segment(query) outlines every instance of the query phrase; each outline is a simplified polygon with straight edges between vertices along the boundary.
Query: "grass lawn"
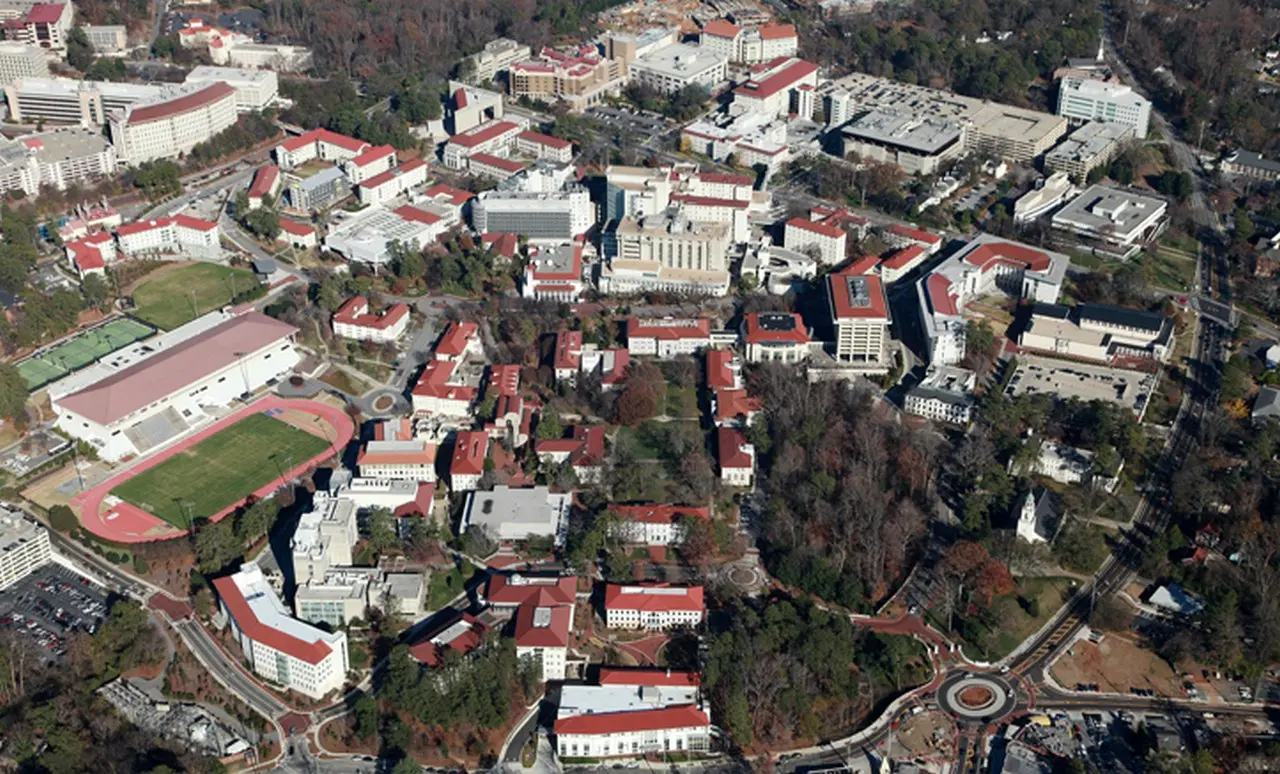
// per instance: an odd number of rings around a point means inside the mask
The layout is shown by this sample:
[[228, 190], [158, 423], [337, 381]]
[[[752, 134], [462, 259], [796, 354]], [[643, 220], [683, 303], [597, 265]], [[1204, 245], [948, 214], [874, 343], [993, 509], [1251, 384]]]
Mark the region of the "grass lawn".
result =
[[[252, 272], [211, 263], [195, 263], [168, 270], [161, 270], [143, 279], [133, 291], [132, 296], [137, 307], [134, 315], [166, 330], [171, 330], [231, 301], [234, 287], [236, 293], [242, 293], [258, 282]], [[196, 314], [193, 315], [193, 298]]]
[[464, 591], [465, 583], [474, 573], [474, 567], [470, 562], [463, 560], [461, 567], [455, 567], [446, 572], [436, 572], [431, 575], [428, 585], [427, 596], [427, 610], [432, 611], [441, 609]]
[[699, 418], [699, 412], [696, 387], [681, 388], [674, 385], [667, 385], [667, 412], [669, 416], [695, 419]]
[[1182, 292], [1189, 292], [1195, 279], [1195, 260], [1164, 251], [1157, 251], [1154, 255], [1145, 257], [1153, 283], [1160, 287]]
[[[1015, 592], [996, 601], [1004, 613], [1001, 617], [1001, 629], [992, 652], [987, 656], [992, 660], [1004, 657], [1047, 622], [1072, 593], [1071, 579], [1061, 577], [1039, 578], [1019, 578]], [[1034, 605], [1026, 604], [1032, 600], [1036, 600]], [[1029, 613], [1027, 607], [1033, 608]]]
[[1071, 264], [1090, 271], [1107, 271], [1107, 268], [1110, 264], [1097, 256], [1092, 254], [1077, 251], [1070, 254]]
[[253, 414], [118, 486], [110, 493], [182, 529], [190, 527], [183, 505], [193, 517], [208, 517], [238, 502], [260, 487], [324, 451], [329, 444], [326, 440], [261, 413]]
[[330, 367], [326, 372], [319, 377], [321, 381], [337, 389], [350, 395], [357, 396], [363, 394], [366, 390], [352, 377], [344, 371], [335, 367]]

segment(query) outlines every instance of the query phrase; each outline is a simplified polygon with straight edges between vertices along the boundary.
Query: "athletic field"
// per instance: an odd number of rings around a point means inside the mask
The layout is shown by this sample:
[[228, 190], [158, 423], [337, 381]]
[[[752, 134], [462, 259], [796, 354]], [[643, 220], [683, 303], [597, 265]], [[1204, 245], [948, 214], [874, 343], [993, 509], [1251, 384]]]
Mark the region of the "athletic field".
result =
[[210, 263], [194, 263], [186, 265], [162, 267], [138, 282], [131, 295], [136, 306], [132, 314], [167, 331], [189, 322], [199, 316], [230, 303], [234, 295], [249, 290], [257, 285], [258, 281], [251, 271]]
[[115, 487], [111, 494], [181, 529], [190, 529], [190, 519], [210, 517], [239, 502], [260, 488], [281, 477], [325, 451], [329, 445], [328, 441], [263, 413], [254, 413]]
[[136, 341], [150, 336], [155, 330], [149, 326], [130, 318], [120, 318], [69, 340], [18, 364], [18, 370], [30, 391], [60, 378]]

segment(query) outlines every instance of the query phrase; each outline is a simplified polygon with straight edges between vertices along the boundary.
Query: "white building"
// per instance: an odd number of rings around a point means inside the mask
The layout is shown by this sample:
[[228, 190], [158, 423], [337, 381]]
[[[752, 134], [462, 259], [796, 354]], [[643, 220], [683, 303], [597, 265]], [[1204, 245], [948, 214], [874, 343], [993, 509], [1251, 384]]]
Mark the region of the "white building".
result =
[[539, 664], [542, 680], [547, 681], [564, 680], [568, 648], [574, 615], [574, 604], [561, 604], [550, 592], [534, 595], [518, 607], [515, 614], [513, 635], [517, 658], [523, 660], [531, 660]]
[[1029, 543], [1052, 543], [1056, 537], [1063, 521], [1058, 505], [1056, 496], [1045, 488], [1036, 488], [1026, 493], [1020, 501], [1016, 511], [1018, 518], [1016, 529], [1017, 537]]
[[1027, 349], [1067, 357], [1104, 363], [1127, 359], [1164, 361], [1174, 348], [1174, 321], [1155, 312], [1098, 304], [1079, 304], [1073, 308], [1052, 304], [1036, 304], [1033, 309], [1029, 324], [1019, 337], [1019, 345]]
[[365, 180], [357, 185], [356, 190], [361, 203], [376, 206], [406, 195], [412, 188], [426, 184], [428, 165], [424, 159], [418, 158], [406, 162]]
[[318, 159], [337, 164], [353, 159], [373, 149], [369, 143], [325, 129], [315, 129], [285, 141], [275, 148], [274, 153], [277, 163], [282, 170], [291, 170], [313, 159]]
[[323, 577], [330, 567], [342, 567], [353, 565], [353, 550], [358, 539], [357, 504], [348, 498], [318, 491], [314, 496], [311, 510], [301, 516], [290, 543], [295, 583], [301, 586], [313, 578]]
[[717, 19], [707, 24], [701, 31], [700, 45], [723, 56], [731, 62], [748, 65], [769, 62], [781, 57], [794, 57], [798, 50], [798, 35], [794, 26], [786, 24], [770, 24], [755, 28], [742, 28], [724, 19]]
[[709, 507], [690, 507], [671, 505], [650, 504], [646, 505], [610, 505], [610, 511], [619, 520], [612, 532], [614, 536], [629, 543], [650, 546], [668, 546], [677, 545], [685, 539], [683, 522], [687, 519], [709, 520], [711, 516]]
[[1130, 86], [1077, 76], [1069, 76], [1061, 79], [1056, 112], [1074, 123], [1082, 123], [1086, 121], [1099, 121], [1119, 123], [1133, 127], [1136, 138], [1143, 139], [1147, 136], [1151, 110], [1150, 102], [1136, 93]]
[[711, 743], [711, 723], [697, 673], [655, 668], [627, 669], [601, 666], [596, 685], [566, 684], [560, 689], [560, 701], [553, 730], [558, 754], [563, 758], [585, 756], [601, 758], [709, 752]]
[[756, 456], [754, 446], [747, 441], [745, 434], [733, 427], [721, 426], [716, 429], [717, 447], [717, 461], [720, 469], [722, 482], [727, 486], [750, 488], [754, 483]]
[[1168, 202], [1156, 197], [1143, 195], [1109, 186], [1094, 184], [1053, 215], [1051, 221], [1053, 227], [1099, 245], [1104, 250], [1128, 257], [1161, 234], [1168, 221]]
[[881, 278], [871, 275], [858, 275], [846, 272], [828, 274], [828, 300], [836, 336], [835, 356], [838, 362], [870, 368], [885, 368], [890, 361], [886, 346], [889, 338], [890, 313]]
[[683, 355], [690, 355], [712, 346], [710, 320], [703, 318], [632, 318], [626, 320], [627, 347], [631, 356], [654, 356], [660, 359], [669, 359]]
[[38, 46], [30, 45], [18, 42], [5, 41], [0, 43], [0, 85], [8, 85], [19, 79], [26, 78], [45, 78], [49, 77], [48, 56], [46, 51]]
[[356, 296], [345, 302], [334, 315], [332, 324], [335, 335], [348, 339], [386, 343], [398, 341], [406, 331], [410, 320], [410, 310], [407, 304], [395, 303], [378, 313], [371, 313], [368, 300], [363, 296]]
[[101, 55], [108, 55], [122, 52], [128, 45], [128, 30], [126, 25], [81, 25], [80, 29], [84, 31], [89, 42], [93, 47], [95, 52]]
[[786, 221], [784, 233], [784, 245], [786, 249], [806, 254], [814, 250], [820, 264], [834, 266], [844, 261], [846, 254], [847, 234], [843, 229], [821, 222], [797, 217]]
[[530, 247], [529, 259], [521, 286], [522, 297], [576, 303], [585, 289], [583, 278], [583, 246], [577, 243], [543, 247]]
[[278, 95], [278, 83], [277, 74], [270, 70], [256, 70], [206, 66], [201, 65], [193, 69], [185, 78], [185, 84], [201, 87], [223, 82], [235, 89], [237, 110], [243, 113], [263, 110], [276, 102]]
[[893, 110], [873, 110], [841, 129], [844, 155], [856, 154], [862, 159], [894, 164], [910, 175], [932, 175], [940, 171], [943, 166], [960, 155], [965, 146], [965, 132], [962, 125], [928, 116]]
[[21, 137], [12, 141], [1, 141], [0, 150], [0, 194], [20, 189], [28, 198], [37, 198], [43, 188], [48, 187], [64, 190], [71, 184], [92, 184], [116, 174], [118, 165], [114, 147], [100, 133], [84, 127], [63, 127], [53, 131]]
[[492, 80], [498, 73], [508, 69], [511, 65], [529, 58], [532, 52], [528, 46], [506, 38], [500, 38], [487, 42], [481, 51], [469, 57], [473, 68], [471, 81], [482, 84]]
[[195, 218], [181, 213], [170, 218], [160, 218], [123, 225], [117, 228], [116, 233], [119, 248], [122, 253], [132, 256], [161, 253], [184, 253], [208, 257], [216, 257], [221, 253], [220, 232], [217, 222]]
[[332, 228], [324, 240], [325, 247], [342, 255], [346, 260], [379, 269], [393, 259], [391, 244], [396, 241], [407, 248], [421, 250], [435, 242], [455, 224], [451, 210], [429, 203], [417, 205], [405, 205], [392, 210], [372, 206], [356, 216], [348, 218]]
[[569, 163], [573, 157], [573, 147], [572, 142], [531, 130], [527, 130], [517, 134], [515, 148], [518, 153], [538, 159], [565, 164]]
[[609, 265], [601, 269], [600, 290], [605, 293], [630, 293], [657, 290], [698, 293], [719, 296], [727, 295], [729, 283], [728, 252], [732, 230], [731, 222], [705, 222], [692, 220], [683, 206], [677, 205], [664, 211], [641, 217], [624, 217], [606, 236], [606, 249], [609, 253]]
[[[772, 116], [786, 116], [792, 113], [793, 102], [799, 103], [802, 99], [799, 93], [807, 90], [811, 96], [817, 85], [818, 66], [803, 60], [791, 58], [768, 62], [753, 69], [748, 82], [734, 89], [730, 112], [735, 115], [751, 112], [756, 112]], [[807, 118], [813, 113], [811, 109], [808, 113], [798, 112], [801, 116]]]
[[595, 207], [591, 201], [589, 191], [581, 185], [572, 184], [564, 190], [552, 192], [536, 192], [497, 190], [482, 193], [472, 202], [471, 216], [474, 229], [481, 234], [494, 233], [516, 234], [530, 240], [549, 240], [560, 241], [576, 239], [589, 231], [596, 221]]
[[357, 466], [361, 476], [367, 478], [432, 482], [436, 480], [435, 465], [437, 446], [425, 439], [405, 439], [401, 440], [369, 440], [357, 457]]
[[604, 612], [606, 626], [610, 628], [665, 630], [680, 626], [696, 626], [702, 622], [705, 614], [702, 586], [689, 586], [679, 587], [666, 584], [642, 584], [628, 585], [608, 584], [605, 591]]
[[572, 500], [572, 494], [553, 493], [545, 486], [515, 489], [505, 486], [496, 486], [493, 491], [474, 491], [469, 493], [460, 528], [461, 533], [473, 528], [483, 528], [495, 539], [506, 542], [525, 540], [532, 537], [551, 537], [558, 545], [563, 543], [565, 528]]
[[1082, 185], [1094, 169], [1108, 165], [1134, 137], [1133, 127], [1126, 124], [1095, 121], [1090, 121], [1079, 127], [1044, 155], [1044, 167], [1046, 172], [1064, 172]]
[[1033, 189], [1020, 197], [1014, 203], [1013, 216], [1015, 223], [1028, 223], [1037, 219], [1050, 212], [1078, 193], [1079, 189], [1072, 183], [1071, 176], [1067, 171], [1056, 171], [1046, 177], [1037, 181]]
[[799, 314], [787, 312], [754, 312], [744, 315], [742, 326], [742, 339], [745, 344], [747, 362], [775, 362], [793, 364], [808, 359], [810, 339], [809, 332]]
[[459, 418], [468, 416], [472, 405], [478, 396], [477, 383], [472, 382], [465, 369], [460, 368], [460, 362], [455, 360], [443, 360], [437, 358], [428, 362], [411, 392], [412, 403], [415, 414], [429, 414]]
[[40, 567], [52, 561], [52, 553], [48, 533], [44, 526], [16, 512], [0, 509], [0, 590], [7, 589]]
[[522, 122], [503, 120], [485, 123], [450, 138], [444, 148], [442, 158], [444, 165], [450, 169], [463, 170], [467, 168], [470, 157], [476, 154], [488, 154], [500, 157], [507, 157], [516, 146], [516, 139], [525, 128]]
[[394, 169], [397, 165], [398, 159], [394, 147], [390, 145], [381, 145], [367, 150], [357, 156], [341, 161], [340, 166], [345, 177], [354, 185]]
[[297, 329], [257, 312], [234, 315], [214, 312], [149, 342], [148, 351], [138, 359], [104, 361], [66, 384], [67, 391], [51, 395], [51, 405], [57, 416], [57, 427], [71, 437], [90, 443], [102, 458], [111, 461], [143, 453], [162, 440], [170, 440], [190, 431], [194, 424], [212, 419], [206, 412], [208, 407], [224, 407], [241, 396], [290, 373], [300, 358], [292, 345]]
[[727, 79], [727, 58], [707, 48], [676, 43], [638, 58], [629, 63], [629, 74], [632, 82], [648, 86], [661, 93], [671, 94], [690, 86], [700, 86], [710, 93], [715, 86]]
[[766, 168], [768, 176], [774, 174], [782, 164], [791, 158], [786, 121], [771, 115], [750, 112], [717, 120], [707, 117], [686, 125], [681, 131], [681, 141], [690, 151], [701, 153], [721, 162], [731, 162], [736, 166], [751, 168], [762, 165]]
[[1039, 452], [1034, 464], [1034, 472], [1060, 483], [1073, 484], [1086, 482], [1093, 472], [1093, 452], [1061, 443], [1045, 440], [1040, 445]]
[[220, 605], [245, 656], [255, 673], [270, 681], [317, 700], [343, 687], [349, 667], [346, 634], [341, 631], [329, 633], [291, 617], [256, 564], [247, 562], [235, 575], [214, 579], [213, 583]]
[[228, 84], [218, 82], [186, 92], [178, 97], [164, 97], [131, 105], [108, 116], [111, 137], [121, 161], [134, 165], [161, 158], [173, 158], [189, 152], [197, 145], [208, 140], [234, 124], [237, 118], [237, 91]]
[[976, 373], [954, 366], [939, 366], [929, 369], [923, 381], [908, 392], [904, 401], [904, 410], [908, 413], [927, 418], [934, 421], [966, 426], [971, 419], [974, 402], [973, 394], [976, 384]]
[[456, 434], [449, 471], [450, 481], [450, 490], [455, 493], [475, 490], [479, 488], [480, 481], [484, 473], [484, 462], [488, 457], [489, 437], [484, 431], [463, 430]]
[[10, 121], [17, 123], [34, 123], [42, 119], [48, 122], [95, 127], [105, 124], [110, 113], [142, 101], [180, 95], [185, 87], [148, 85], [93, 81], [82, 81], [68, 78], [24, 77], [4, 86]]

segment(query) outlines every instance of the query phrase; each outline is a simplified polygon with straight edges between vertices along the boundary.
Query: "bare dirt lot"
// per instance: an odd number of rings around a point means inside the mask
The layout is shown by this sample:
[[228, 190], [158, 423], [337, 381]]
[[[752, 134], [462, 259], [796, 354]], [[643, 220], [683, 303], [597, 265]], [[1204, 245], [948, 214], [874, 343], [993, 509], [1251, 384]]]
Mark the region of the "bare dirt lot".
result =
[[954, 722], [942, 712], [925, 712], [908, 718], [899, 727], [896, 738], [897, 742], [905, 751], [905, 757], [949, 757], [953, 755], [954, 739]]
[[[1096, 684], [1100, 692], [1129, 693], [1135, 688], [1151, 690], [1158, 696], [1184, 699], [1188, 698], [1188, 692], [1184, 687], [1184, 682], [1190, 682], [1203, 698], [1211, 703], [1221, 701], [1222, 697], [1216, 688], [1202, 677], [1202, 667], [1194, 662], [1179, 663], [1177, 671], [1152, 651], [1125, 635], [1109, 634], [1099, 643], [1080, 641], [1073, 645], [1053, 666], [1051, 672], [1056, 681], [1065, 688], [1074, 689], [1081, 684]], [[1182, 674], [1190, 674], [1191, 678], [1184, 678]]]

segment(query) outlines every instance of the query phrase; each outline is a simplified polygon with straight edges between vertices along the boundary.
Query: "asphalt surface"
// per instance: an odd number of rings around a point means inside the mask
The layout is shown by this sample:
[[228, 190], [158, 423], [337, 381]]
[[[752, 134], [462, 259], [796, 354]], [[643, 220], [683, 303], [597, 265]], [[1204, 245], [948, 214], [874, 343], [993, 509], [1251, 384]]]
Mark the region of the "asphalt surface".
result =
[[282, 703], [246, 675], [212, 640], [209, 635], [200, 624], [191, 620], [184, 620], [173, 624], [188, 645], [216, 678], [256, 711], [270, 718], [277, 718], [288, 710]]

